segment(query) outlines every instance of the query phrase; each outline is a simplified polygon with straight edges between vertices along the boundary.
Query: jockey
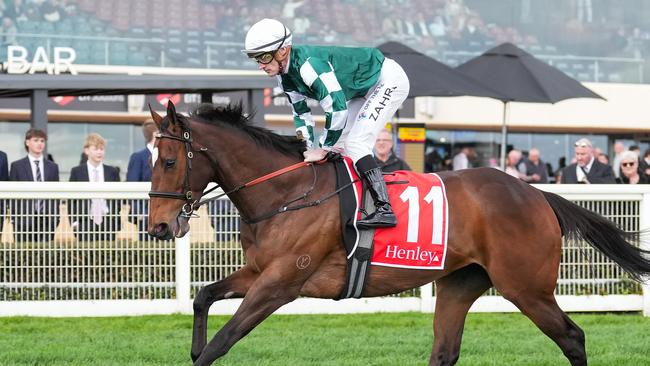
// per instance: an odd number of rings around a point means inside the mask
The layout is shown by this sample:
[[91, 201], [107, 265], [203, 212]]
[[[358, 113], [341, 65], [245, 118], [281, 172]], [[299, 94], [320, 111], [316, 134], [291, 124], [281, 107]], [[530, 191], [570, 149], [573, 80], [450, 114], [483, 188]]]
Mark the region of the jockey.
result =
[[[259, 68], [271, 77], [275, 77], [291, 104], [298, 137], [306, 140], [308, 149], [304, 154], [306, 162], [314, 162], [323, 159], [329, 151], [344, 153], [352, 159], [358, 172], [365, 179], [377, 210], [356, 223], [359, 228], [391, 227], [396, 225], [397, 221], [390, 203], [386, 185], [381, 171], [372, 155], [372, 151], [377, 136], [408, 95], [409, 91], [409, 81], [403, 69], [394, 61], [386, 57], [376, 48], [360, 48], [298, 45], [292, 46], [292, 35], [290, 30], [279, 21], [272, 19], [263, 19], [252, 26], [246, 36], [244, 53], [257, 62]], [[325, 129], [316, 147], [314, 143], [314, 122], [311, 111], [306, 102], [307, 98], [318, 101], [325, 112]]]

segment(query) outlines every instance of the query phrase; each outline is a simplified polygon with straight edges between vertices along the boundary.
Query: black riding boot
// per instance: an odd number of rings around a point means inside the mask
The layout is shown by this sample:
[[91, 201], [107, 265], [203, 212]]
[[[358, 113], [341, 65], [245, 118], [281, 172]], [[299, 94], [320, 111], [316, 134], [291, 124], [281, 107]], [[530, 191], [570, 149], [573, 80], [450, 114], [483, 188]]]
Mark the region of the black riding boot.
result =
[[393, 227], [397, 225], [397, 220], [391, 206], [386, 186], [381, 169], [377, 165], [373, 157], [368, 155], [359, 160], [356, 164], [357, 169], [366, 181], [370, 193], [374, 201], [375, 211], [357, 222], [357, 227], [361, 229], [368, 229], [380, 227]]

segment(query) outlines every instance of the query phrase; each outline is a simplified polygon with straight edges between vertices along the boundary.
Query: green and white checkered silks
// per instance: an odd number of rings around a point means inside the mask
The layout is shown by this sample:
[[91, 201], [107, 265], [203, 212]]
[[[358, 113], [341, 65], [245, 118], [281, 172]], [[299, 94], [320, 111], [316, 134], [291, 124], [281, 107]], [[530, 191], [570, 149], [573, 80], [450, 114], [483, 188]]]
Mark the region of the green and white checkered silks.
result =
[[[310, 56], [300, 68], [300, 74], [306, 86], [310, 88], [325, 113], [325, 130], [319, 144], [326, 148], [334, 146], [339, 139], [345, 127], [348, 113], [345, 95], [330, 63]], [[291, 91], [285, 91], [293, 106], [296, 129], [313, 144], [313, 130], [314, 124], [311, 112], [307, 105], [305, 96], [297, 92]]]
[[294, 124], [296, 129], [296, 133], [306, 140], [308, 148], [311, 148], [313, 144], [314, 136], [313, 130], [315, 125], [311, 111], [307, 104], [305, 96], [297, 92], [291, 91], [286, 91], [285, 93], [293, 107], [293, 112]]

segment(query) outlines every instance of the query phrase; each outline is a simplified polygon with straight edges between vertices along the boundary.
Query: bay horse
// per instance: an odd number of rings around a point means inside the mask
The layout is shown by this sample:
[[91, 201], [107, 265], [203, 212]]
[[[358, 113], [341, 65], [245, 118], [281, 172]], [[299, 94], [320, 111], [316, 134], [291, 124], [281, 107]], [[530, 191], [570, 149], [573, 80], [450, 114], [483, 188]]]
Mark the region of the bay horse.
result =
[[[302, 163], [305, 144], [295, 137], [279, 136], [263, 128], [252, 125], [239, 106], [218, 107], [203, 104], [187, 116], [178, 113], [169, 101], [165, 118], [151, 110], [152, 116], [160, 131], [156, 141], [157, 159], [153, 162], [148, 234], [161, 239], [184, 236], [189, 229], [188, 221], [209, 182], [217, 182], [238, 209], [242, 219], [241, 238], [246, 264], [226, 278], [203, 287], [195, 297], [191, 357], [195, 365], [208, 365], [228, 352], [231, 347], [277, 309], [299, 297], [338, 298], [346, 281], [346, 255], [342, 244], [338, 197], [335, 192], [335, 173], [333, 163], [308, 164], [296, 169], [284, 169]], [[554, 296], [560, 260], [563, 235], [581, 238], [610, 258], [637, 279], [650, 273], [649, 253], [629, 243], [639, 235], [625, 232], [608, 220], [554, 194], [541, 191], [496, 169], [480, 168], [438, 173], [446, 187], [449, 211], [448, 250], [443, 270], [424, 270], [371, 266], [363, 296], [370, 297], [394, 294], [436, 281], [434, 338], [429, 365], [452, 365], [458, 360], [465, 318], [472, 303], [488, 289], [495, 287], [503, 297], [515, 304], [536, 326], [557, 344], [572, 365], [587, 365], [584, 333], [559, 307]], [[217, 300], [243, 297], [242, 303], [230, 320], [207, 343], [207, 320], [209, 307]], [[283, 210], [286, 205], [310, 201], [299, 210]]]

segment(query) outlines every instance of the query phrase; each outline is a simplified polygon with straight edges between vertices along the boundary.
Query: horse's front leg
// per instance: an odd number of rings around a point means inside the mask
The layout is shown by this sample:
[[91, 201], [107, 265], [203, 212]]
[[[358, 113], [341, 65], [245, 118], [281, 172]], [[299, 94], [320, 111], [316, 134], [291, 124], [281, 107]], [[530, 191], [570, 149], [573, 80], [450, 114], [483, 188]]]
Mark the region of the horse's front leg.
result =
[[279, 267], [266, 269], [252, 285], [234, 316], [225, 324], [203, 350], [193, 365], [209, 365], [218, 358], [226, 354], [234, 344], [281, 306], [294, 300], [298, 297], [303, 281], [298, 281], [291, 275], [282, 272]]
[[197, 360], [207, 342], [207, 324], [209, 309], [214, 302], [222, 299], [233, 298], [240, 298], [245, 296], [252, 284], [260, 274], [255, 272], [248, 266], [244, 266], [219, 282], [213, 283], [202, 288], [195, 297], [193, 305], [194, 317], [191, 356], [193, 361]]

